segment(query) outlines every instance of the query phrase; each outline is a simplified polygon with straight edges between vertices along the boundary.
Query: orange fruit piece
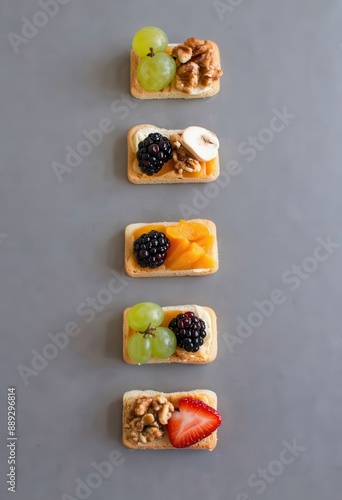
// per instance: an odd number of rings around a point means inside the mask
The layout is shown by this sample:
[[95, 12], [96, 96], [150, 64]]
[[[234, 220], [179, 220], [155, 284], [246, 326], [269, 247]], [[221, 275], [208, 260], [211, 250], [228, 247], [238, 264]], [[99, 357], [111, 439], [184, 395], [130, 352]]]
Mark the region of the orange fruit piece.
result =
[[164, 317], [163, 321], [161, 325], [162, 326], [168, 327], [169, 324], [171, 320], [177, 316], [181, 311], [174, 309], [172, 310], [168, 310], [164, 311]]
[[149, 225], [145, 225], [139, 228], [134, 231], [134, 240], [135, 240], [141, 236], [142, 234], [147, 233], [153, 230], [160, 231], [165, 233], [165, 226], [162, 224], [147, 224]]
[[212, 235], [208, 234], [208, 235], [200, 237], [200, 238], [196, 240], [196, 243], [202, 247], [205, 251], [207, 254], [211, 252], [215, 241], [215, 237]]
[[206, 175], [210, 175], [214, 172], [215, 168], [216, 159], [214, 159], [207, 162], [206, 163]]
[[215, 267], [216, 267], [216, 263], [214, 259], [208, 255], [207, 254], [203, 254], [197, 261], [192, 264], [192, 268], [195, 269], [205, 269], [209, 268], [211, 269]]
[[183, 238], [187, 239], [191, 242], [198, 240], [200, 237], [204, 236], [209, 235], [209, 231], [207, 227], [202, 223], [198, 221], [191, 221], [193, 220], [187, 221], [181, 219], [177, 225], [173, 226], [167, 228], [168, 234], [166, 235], [170, 238]]
[[172, 241], [175, 240], [182, 239], [186, 239], [187, 241], [187, 237], [179, 230], [179, 222], [178, 224], [170, 226], [167, 226], [165, 229], [165, 233], [166, 235], [169, 239], [172, 245]]
[[167, 257], [165, 261], [166, 268], [167, 267], [168, 267], [171, 262], [176, 259], [190, 246], [190, 242], [187, 239], [183, 238], [170, 238], [170, 247], [167, 251]]
[[169, 264], [170, 270], [185, 270], [192, 269], [193, 263], [197, 261], [205, 253], [203, 248], [198, 245], [199, 244], [192, 242], [186, 250]]
[[203, 236], [203, 237], [209, 235], [209, 231], [207, 227], [202, 223], [198, 221], [191, 221], [180, 220], [179, 225], [180, 230], [183, 232], [184, 236], [186, 235], [186, 236], [189, 240], [190, 241], [196, 241]]

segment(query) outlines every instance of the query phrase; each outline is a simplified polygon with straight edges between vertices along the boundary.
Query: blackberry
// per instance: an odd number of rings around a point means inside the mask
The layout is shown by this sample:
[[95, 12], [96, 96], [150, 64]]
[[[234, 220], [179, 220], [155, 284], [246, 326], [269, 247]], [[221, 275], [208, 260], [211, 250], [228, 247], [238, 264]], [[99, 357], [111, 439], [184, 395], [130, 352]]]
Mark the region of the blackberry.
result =
[[164, 164], [172, 158], [172, 147], [168, 138], [158, 133], [150, 133], [145, 139], [138, 144], [137, 159], [142, 172], [150, 176], [160, 171]]
[[153, 230], [148, 233], [142, 234], [133, 244], [133, 251], [139, 265], [144, 268], [148, 267], [153, 268], [161, 266], [164, 262], [167, 254], [167, 250], [170, 246], [170, 242], [164, 233]]
[[193, 312], [188, 311], [182, 314], [177, 315], [177, 317], [172, 319], [168, 327], [175, 333], [177, 340], [177, 346], [184, 349], [188, 352], [197, 352], [203, 344], [206, 333], [206, 326], [204, 321], [196, 316]]

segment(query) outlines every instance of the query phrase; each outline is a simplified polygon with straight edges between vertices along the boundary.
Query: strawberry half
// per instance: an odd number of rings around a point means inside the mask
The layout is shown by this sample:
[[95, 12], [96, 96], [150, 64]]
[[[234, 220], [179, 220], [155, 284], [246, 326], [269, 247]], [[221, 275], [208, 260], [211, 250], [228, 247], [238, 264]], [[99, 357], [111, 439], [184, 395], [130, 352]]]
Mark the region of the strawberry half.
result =
[[221, 423], [221, 416], [216, 410], [205, 403], [199, 400], [189, 397], [185, 397], [180, 399], [178, 406], [180, 410], [174, 412], [168, 422], [168, 432], [171, 445], [177, 448], [184, 448], [193, 445], [210, 435], [218, 428]]

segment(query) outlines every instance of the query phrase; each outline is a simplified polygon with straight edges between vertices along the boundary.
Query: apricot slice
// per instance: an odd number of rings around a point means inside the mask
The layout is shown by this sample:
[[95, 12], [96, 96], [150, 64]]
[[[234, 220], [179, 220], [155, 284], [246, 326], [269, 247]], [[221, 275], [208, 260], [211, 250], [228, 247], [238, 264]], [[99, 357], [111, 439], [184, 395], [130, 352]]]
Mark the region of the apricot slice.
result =
[[171, 226], [167, 226], [165, 229], [165, 233], [166, 235], [169, 239], [171, 243], [171, 245], [173, 240], [183, 239], [187, 240], [187, 238], [184, 234], [183, 235], [179, 229], [179, 224]]
[[215, 237], [212, 235], [208, 234], [208, 235], [200, 237], [200, 238], [196, 240], [196, 243], [202, 247], [207, 254], [211, 252], [213, 246], [215, 241]]
[[168, 264], [179, 257], [190, 245], [190, 243], [187, 239], [183, 238], [169, 238], [170, 240], [170, 247], [167, 252], [167, 257], [165, 261], [165, 265], [168, 266]]
[[211, 269], [215, 267], [216, 265], [216, 263], [214, 259], [206, 254], [203, 254], [197, 261], [192, 264], [192, 268], [195, 269], [204, 269], [209, 268]]
[[181, 219], [177, 225], [167, 228], [168, 232], [168, 238], [183, 238], [187, 239], [191, 242], [198, 240], [200, 237], [209, 235], [209, 231], [207, 227], [203, 223], [196, 221], [186, 221]]
[[181, 255], [172, 261], [169, 265], [170, 269], [175, 270], [185, 270], [192, 269], [193, 263], [197, 261], [205, 253], [203, 248], [198, 245], [198, 244], [193, 242], [189, 246]]
[[134, 231], [134, 240], [135, 240], [141, 236], [142, 234], [147, 233], [153, 230], [160, 231], [165, 233], [165, 226], [162, 224], [147, 224], [149, 225], [145, 225], [139, 228]]
[[165, 311], [164, 312], [164, 319], [161, 325], [162, 326], [168, 327], [169, 324], [171, 320], [177, 316], [182, 311], [176, 310], [167, 310]]
[[209, 161], [205, 164], [206, 166], [206, 175], [208, 175], [208, 176], [214, 173], [215, 167], [216, 159], [214, 159]]
[[201, 237], [208, 236], [209, 234], [209, 230], [206, 225], [200, 222], [196, 221], [190, 221], [180, 220], [179, 225], [180, 228], [184, 235], [186, 234], [189, 241], [196, 241]]

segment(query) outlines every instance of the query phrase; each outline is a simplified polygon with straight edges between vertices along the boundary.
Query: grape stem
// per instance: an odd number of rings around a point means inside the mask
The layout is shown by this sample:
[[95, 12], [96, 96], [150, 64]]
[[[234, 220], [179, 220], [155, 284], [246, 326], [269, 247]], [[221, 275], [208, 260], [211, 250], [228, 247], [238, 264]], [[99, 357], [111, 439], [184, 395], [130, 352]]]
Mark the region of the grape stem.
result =
[[151, 327], [151, 322], [145, 331], [139, 331], [139, 333], [141, 333], [144, 337], [145, 339], [147, 335], [149, 335], [153, 337], [157, 336], [152, 332], [157, 329], [153, 327]]
[[147, 55], [147, 56], [152, 57], [154, 57], [156, 55], [153, 49], [153, 47], [150, 47], [150, 51]]

